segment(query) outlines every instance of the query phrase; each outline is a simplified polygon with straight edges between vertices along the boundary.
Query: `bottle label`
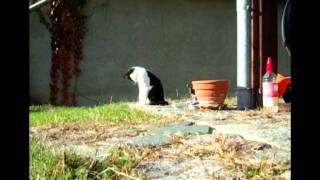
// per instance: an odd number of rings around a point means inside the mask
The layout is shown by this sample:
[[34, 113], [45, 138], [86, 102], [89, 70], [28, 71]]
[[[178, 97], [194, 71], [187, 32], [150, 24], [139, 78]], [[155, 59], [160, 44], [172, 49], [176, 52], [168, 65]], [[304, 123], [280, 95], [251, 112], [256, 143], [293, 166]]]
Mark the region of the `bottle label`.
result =
[[263, 82], [263, 107], [271, 110], [275, 112], [278, 112], [279, 108], [278, 107], [278, 83], [270, 82]]
[[279, 93], [278, 95], [278, 83], [268, 82], [263, 82], [263, 96], [266, 97], [278, 97]]

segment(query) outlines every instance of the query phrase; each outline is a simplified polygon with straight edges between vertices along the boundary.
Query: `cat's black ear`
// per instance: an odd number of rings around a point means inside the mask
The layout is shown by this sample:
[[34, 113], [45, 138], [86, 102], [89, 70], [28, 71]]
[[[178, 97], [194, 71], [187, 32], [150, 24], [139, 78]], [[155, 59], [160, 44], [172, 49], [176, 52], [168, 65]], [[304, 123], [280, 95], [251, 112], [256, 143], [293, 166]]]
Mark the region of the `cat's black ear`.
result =
[[131, 73], [132, 73], [131, 69], [129, 69], [123, 76], [124, 79], [128, 79], [130, 74]]
[[127, 71], [128, 72], [124, 74], [123, 77], [125, 79], [133, 80], [130, 78], [130, 76], [133, 72], [135, 70], [131, 68]]
[[126, 73], [122, 75], [123, 80], [124, 79], [127, 79], [128, 77], [128, 73], [126, 71]]

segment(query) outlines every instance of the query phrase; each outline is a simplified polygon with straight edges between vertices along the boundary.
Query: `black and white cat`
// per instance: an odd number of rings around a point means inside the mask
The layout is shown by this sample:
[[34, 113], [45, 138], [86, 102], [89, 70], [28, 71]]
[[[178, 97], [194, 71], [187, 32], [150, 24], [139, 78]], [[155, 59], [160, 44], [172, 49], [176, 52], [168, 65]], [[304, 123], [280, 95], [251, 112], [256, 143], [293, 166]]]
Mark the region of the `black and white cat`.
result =
[[138, 103], [142, 105], [147, 105], [145, 104], [152, 105], [168, 105], [168, 102], [164, 100], [164, 95], [162, 83], [158, 77], [145, 68], [137, 66], [133, 66], [125, 73], [124, 78], [126, 78], [132, 81], [136, 84], [138, 85], [139, 91]]

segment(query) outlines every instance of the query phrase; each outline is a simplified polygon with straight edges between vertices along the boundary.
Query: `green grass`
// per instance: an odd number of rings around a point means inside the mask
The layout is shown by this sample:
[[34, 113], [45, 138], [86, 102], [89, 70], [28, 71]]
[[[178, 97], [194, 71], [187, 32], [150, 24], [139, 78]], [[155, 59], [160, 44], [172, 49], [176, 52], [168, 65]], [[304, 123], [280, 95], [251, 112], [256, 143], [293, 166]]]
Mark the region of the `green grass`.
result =
[[132, 151], [115, 147], [109, 150], [109, 156], [103, 161], [99, 161], [93, 160], [89, 158], [81, 157], [72, 152], [67, 152], [59, 154], [56, 154], [52, 151], [51, 151], [44, 145], [38, 141], [31, 141], [29, 154], [30, 158], [30, 174], [29, 176], [31, 180], [36, 179], [59, 179], [63, 180], [80, 179], [117, 179], [129, 176], [132, 171], [137, 164], [138, 160], [138, 156]]
[[46, 105], [42, 106], [29, 106], [29, 112], [30, 126], [43, 126], [53, 124], [75, 123], [84, 122], [93, 122], [97, 123], [102, 122], [110, 122], [114, 123], [123, 122], [132, 122], [153, 121], [158, 118], [154, 115], [144, 113], [133, 108], [124, 103], [116, 103], [112, 104], [93, 107], [66, 107]]
[[49, 150], [44, 147], [44, 146], [33, 141], [31, 141], [30, 144], [29, 154], [30, 162], [30, 179], [44, 179], [44, 177], [52, 177], [52, 179], [55, 179], [55, 177], [60, 176], [64, 174], [62, 164], [62, 158], [57, 157], [50, 153]]
[[[125, 177], [131, 173], [136, 164], [137, 157], [140, 153], [133, 152], [127, 149], [112, 147], [106, 160], [101, 162], [78, 156], [72, 152], [61, 153], [59, 155], [38, 141], [32, 139], [29, 144], [30, 144], [29, 158], [30, 156], [30, 179], [96, 179], [117, 179]], [[153, 121], [158, 117], [137, 110], [124, 103], [114, 103], [114, 104], [92, 107], [66, 107], [45, 105], [43, 106], [30, 106], [29, 108], [30, 126], [62, 125], [68, 123], [80, 123], [84, 122], [97, 123], [116, 123], [125, 122], [123, 123]]]
[[272, 177], [279, 175], [290, 169], [291, 168], [287, 165], [279, 163], [280, 164], [268, 164], [266, 159], [259, 162], [261, 163], [255, 166], [247, 166], [244, 172], [246, 178], [253, 178], [258, 177], [264, 179], [273, 179]]

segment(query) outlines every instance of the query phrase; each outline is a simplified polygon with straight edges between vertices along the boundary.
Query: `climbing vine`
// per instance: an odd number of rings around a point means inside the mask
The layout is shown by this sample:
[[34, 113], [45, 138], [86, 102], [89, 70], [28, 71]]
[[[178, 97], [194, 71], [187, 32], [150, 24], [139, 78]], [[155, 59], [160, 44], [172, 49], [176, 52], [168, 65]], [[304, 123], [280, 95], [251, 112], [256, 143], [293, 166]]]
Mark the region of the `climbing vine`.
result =
[[[86, 4], [87, 0], [52, 0], [50, 6], [49, 17], [51, 21], [49, 29], [51, 36], [51, 64], [50, 79], [51, 77], [50, 86], [50, 102], [54, 105], [60, 104], [68, 106], [71, 105], [75, 106], [77, 104], [76, 95], [76, 88], [70, 93], [70, 83], [73, 77], [75, 81], [75, 83], [80, 75], [80, 63], [83, 59], [83, 42], [85, 34], [87, 30], [85, 25], [86, 17], [83, 12], [84, 5]], [[61, 101], [59, 104], [58, 99], [60, 93], [61, 95]]]

